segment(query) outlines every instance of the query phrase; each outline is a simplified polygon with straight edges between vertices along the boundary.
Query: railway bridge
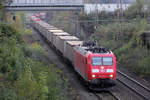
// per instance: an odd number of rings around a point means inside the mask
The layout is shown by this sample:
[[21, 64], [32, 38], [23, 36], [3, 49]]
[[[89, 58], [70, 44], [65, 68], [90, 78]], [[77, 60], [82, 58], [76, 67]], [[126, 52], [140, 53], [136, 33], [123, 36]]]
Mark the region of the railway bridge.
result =
[[56, 11], [81, 11], [84, 7], [84, 5], [83, 0], [10, 0], [10, 1], [5, 3], [5, 6], [6, 10], [13, 11], [33, 11], [31, 12], [36, 11], [51, 11], [49, 10]]
[[14, 13], [19, 11], [23, 11], [28, 13], [31, 12], [31, 13], [35, 12], [39, 12], [43, 11], [41, 12], [50, 11], [74, 11], [75, 13], [75, 17], [74, 17], [76, 22], [75, 23], [75, 30], [76, 34], [79, 34], [79, 27], [78, 18], [79, 12], [83, 10], [84, 8], [84, 0], [6, 0], [6, 1], [4, 5], [4, 6], [8, 12], [9, 11], [10, 11]]

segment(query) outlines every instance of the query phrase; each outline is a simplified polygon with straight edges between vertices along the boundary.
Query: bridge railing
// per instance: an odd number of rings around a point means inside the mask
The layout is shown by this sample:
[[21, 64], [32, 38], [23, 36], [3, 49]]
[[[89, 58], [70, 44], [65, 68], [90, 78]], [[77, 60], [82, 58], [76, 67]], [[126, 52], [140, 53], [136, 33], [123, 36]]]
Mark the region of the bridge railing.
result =
[[34, 5], [39, 4], [43, 5], [41, 4], [83, 4], [83, 0], [13, 0], [12, 3], [12, 4], [16, 4], [14, 5], [19, 4], [19, 5], [22, 4], [33, 4]]

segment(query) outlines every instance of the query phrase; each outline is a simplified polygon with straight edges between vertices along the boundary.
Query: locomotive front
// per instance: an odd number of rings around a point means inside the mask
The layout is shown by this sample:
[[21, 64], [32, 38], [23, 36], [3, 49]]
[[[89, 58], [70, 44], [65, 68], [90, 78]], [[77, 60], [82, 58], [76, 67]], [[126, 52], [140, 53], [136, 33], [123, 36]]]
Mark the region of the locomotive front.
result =
[[97, 86], [102, 88], [106, 88], [113, 87], [115, 85], [116, 75], [116, 58], [114, 54], [110, 51], [106, 53], [90, 53], [86, 55], [88, 55], [87, 58], [88, 74], [88, 80], [90, 84], [91, 88], [93, 86]]
[[108, 90], [112, 87], [115, 86], [116, 74], [116, 58], [114, 54], [109, 50], [101, 46], [97, 46], [96, 43], [88, 43], [84, 42], [82, 46], [79, 46], [75, 48], [75, 60], [74, 65], [75, 69], [82, 77], [88, 84], [89, 88], [93, 90]]

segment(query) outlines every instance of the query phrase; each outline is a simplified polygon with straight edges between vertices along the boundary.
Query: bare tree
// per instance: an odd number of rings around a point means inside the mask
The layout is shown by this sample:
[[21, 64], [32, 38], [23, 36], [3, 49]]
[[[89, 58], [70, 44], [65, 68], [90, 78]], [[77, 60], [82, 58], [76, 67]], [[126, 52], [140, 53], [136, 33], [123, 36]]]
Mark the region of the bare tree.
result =
[[4, 4], [9, 5], [14, 2], [12, 1], [14, 0], [3, 0], [4, 2]]

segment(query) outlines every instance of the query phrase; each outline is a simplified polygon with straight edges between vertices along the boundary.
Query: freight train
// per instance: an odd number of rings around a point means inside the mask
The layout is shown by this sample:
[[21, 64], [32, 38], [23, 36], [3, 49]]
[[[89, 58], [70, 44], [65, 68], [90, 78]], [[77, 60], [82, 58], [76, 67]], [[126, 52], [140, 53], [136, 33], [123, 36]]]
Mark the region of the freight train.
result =
[[59, 51], [64, 58], [68, 59], [68, 60], [72, 65], [75, 70], [88, 85], [88, 87], [92, 90], [105, 90], [115, 86], [116, 74], [116, 58], [113, 52], [101, 46], [96, 45], [96, 43], [92, 42], [84, 42], [79, 40], [79, 38], [72, 36], [68, 33], [49, 24], [43, 21], [39, 18], [35, 16], [31, 16], [31, 19], [30, 17], [32, 27], [33, 27], [40, 32], [40, 33], [55, 49]]

